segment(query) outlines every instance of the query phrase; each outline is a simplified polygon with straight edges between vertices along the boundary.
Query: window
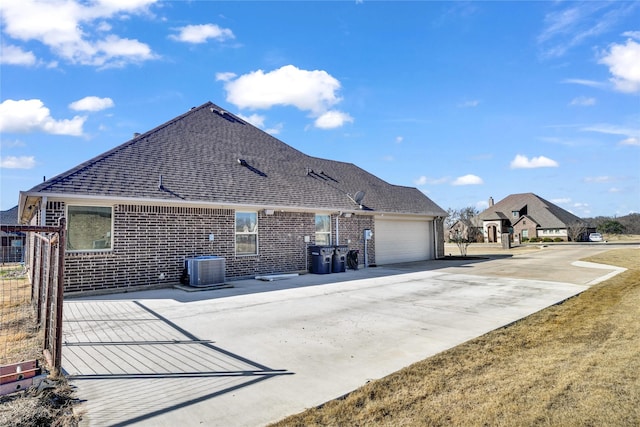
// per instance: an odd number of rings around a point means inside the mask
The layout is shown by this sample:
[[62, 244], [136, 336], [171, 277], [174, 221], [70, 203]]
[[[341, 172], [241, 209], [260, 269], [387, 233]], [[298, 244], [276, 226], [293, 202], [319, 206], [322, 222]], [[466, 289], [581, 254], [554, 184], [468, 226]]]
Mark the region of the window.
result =
[[528, 231], [527, 229], [523, 229], [522, 232], [522, 238], [528, 238]]
[[315, 215], [315, 241], [316, 245], [331, 245], [331, 226], [330, 215]]
[[67, 211], [68, 223], [67, 228], [68, 232], [67, 237], [67, 250], [72, 251], [98, 251], [110, 250], [112, 247], [112, 207], [84, 206], [68, 206]]
[[235, 228], [236, 240], [236, 255], [254, 255], [258, 253], [257, 234], [258, 236], [257, 216], [257, 212], [236, 212], [236, 224]]
[[518, 218], [519, 214], [519, 211], [514, 211], [516, 210], [512, 211], [512, 217], [514, 218]]

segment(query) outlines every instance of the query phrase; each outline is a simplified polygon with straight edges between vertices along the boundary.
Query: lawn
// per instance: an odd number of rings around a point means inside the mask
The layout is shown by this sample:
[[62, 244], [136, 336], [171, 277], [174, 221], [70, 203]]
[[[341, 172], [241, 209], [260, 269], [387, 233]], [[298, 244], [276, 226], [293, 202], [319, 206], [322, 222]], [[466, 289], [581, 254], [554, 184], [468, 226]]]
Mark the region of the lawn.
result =
[[628, 270], [560, 304], [550, 307], [506, 327], [494, 331], [410, 366], [379, 380], [373, 381], [344, 397], [285, 419], [272, 425], [277, 427], [322, 425], [341, 426], [397, 426], [402, 425], [511, 426], [534, 425], [567, 426], [628, 426], [640, 424], [640, 250], [630, 248], [613, 250], [585, 260], [624, 267]]

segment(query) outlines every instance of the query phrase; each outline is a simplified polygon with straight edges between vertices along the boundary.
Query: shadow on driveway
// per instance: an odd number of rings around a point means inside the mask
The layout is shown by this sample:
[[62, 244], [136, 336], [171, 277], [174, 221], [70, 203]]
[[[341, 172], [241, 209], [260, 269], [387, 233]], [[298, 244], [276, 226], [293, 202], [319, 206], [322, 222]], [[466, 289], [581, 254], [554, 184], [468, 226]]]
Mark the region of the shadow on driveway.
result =
[[88, 416], [90, 425], [124, 426], [170, 412], [277, 376], [293, 374], [284, 370], [273, 369], [218, 347], [213, 342], [200, 339], [155, 312], [138, 301], [78, 301], [65, 302], [63, 367], [69, 380], [77, 384], [82, 380], [82, 397], [90, 409]]

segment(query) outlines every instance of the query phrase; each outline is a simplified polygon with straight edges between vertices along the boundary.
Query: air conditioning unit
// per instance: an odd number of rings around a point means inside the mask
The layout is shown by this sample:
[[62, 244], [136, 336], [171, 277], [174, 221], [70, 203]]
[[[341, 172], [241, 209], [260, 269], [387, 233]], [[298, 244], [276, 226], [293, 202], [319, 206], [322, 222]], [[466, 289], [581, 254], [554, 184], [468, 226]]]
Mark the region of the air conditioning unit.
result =
[[198, 257], [185, 259], [185, 263], [183, 277], [183, 283], [196, 287], [201, 287], [221, 284], [225, 282], [225, 258], [216, 256], [202, 256]]

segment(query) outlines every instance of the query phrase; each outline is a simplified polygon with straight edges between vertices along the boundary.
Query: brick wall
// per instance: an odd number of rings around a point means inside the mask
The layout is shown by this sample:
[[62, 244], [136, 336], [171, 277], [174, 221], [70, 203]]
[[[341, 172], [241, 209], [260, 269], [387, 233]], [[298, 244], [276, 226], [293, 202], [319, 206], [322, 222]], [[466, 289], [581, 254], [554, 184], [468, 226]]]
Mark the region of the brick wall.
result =
[[[93, 291], [109, 289], [122, 290], [132, 287], [149, 287], [168, 286], [179, 282], [185, 258], [206, 255], [217, 255], [225, 258], [225, 274], [228, 279], [241, 278], [278, 273], [307, 271], [312, 263], [307, 246], [315, 244], [315, 217], [313, 213], [276, 212], [267, 216], [262, 210], [258, 214], [258, 255], [235, 256], [235, 211], [229, 209], [125, 205], [114, 205], [113, 250], [100, 252], [67, 252], [65, 264], [65, 288], [66, 292]], [[363, 253], [362, 229], [373, 228], [373, 216], [353, 216], [349, 218], [339, 217], [339, 242], [345, 246], [349, 240], [349, 249], [358, 249]], [[47, 208], [47, 225], [55, 225], [66, 209], [63, 202], [49, 202]], [[332, 242], [336, 242], [335, 216], [332, 216]], [[369, 248], [370, 260], [376, 260], [372, 244]], [[305, 236], [311, 237], [308, 244], [303, 241]], [[209, 240], [210, 234], [214, 235], [214, 241]]]

